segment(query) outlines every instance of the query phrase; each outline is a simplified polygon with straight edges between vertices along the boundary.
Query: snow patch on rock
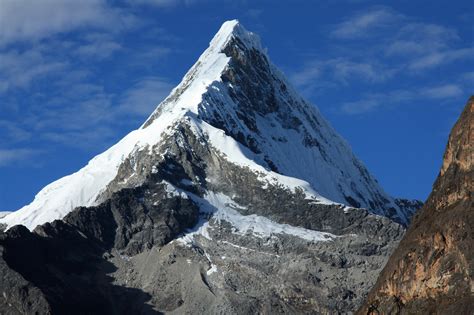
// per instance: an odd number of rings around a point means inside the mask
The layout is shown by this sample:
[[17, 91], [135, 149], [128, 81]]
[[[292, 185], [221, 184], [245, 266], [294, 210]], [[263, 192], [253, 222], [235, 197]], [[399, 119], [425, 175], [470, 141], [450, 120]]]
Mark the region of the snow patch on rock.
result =
[[[182, 243], [188, 245], [194, 244], [194, 236], [199, 235], [211, 240], [208, 229], [210, 228], [210, 220], [229, 222], [232, 226], [232, 233], [240, 235], [250, 234], [257, 237], [264, 238], [275, 236], [282, 234], [293, 236], [312, 242], [329, 241], [338, 236], [329, 233], [316, 231], [284, 224], [277, 223], [262, 216], [256, 215], [243, 215], [236, 210], [244, 208], [232, 201], [232, 199], [221, 193], [208, 192], [203, 199], [189, 193], [190, 198], [198, 204], [204, 216], [194, 229], [190, 230], [185, 234], [176, 240]], [[208, 219], [209, 215], [212, 219]]]

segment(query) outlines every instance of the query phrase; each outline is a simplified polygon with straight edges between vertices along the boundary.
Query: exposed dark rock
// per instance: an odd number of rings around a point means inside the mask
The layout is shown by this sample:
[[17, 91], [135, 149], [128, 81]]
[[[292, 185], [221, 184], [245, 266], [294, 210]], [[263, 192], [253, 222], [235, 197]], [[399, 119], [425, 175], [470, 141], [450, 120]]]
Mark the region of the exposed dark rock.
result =
[[0, 286], [4, 291], [3, 298], [0, 298], [0, 313], [17, 314], [105, 314], [157, 313], [146, 302], [150, 300], [151, 296], [139, 289], [113, 284], [114, 280], [110, 275], [118, 269], [108, 260], [115, 255], [135, 255], [145, 250], [164, 245], [180, 233], [196, 224], [198, 216], [198, 208], [191, 200], [175, 197], [168, 197], [163, 184], [130, 189], [123, 189], [99, 206], [90, 208], [79, 208], [72, 212], [62, 221], [56, 221], [39, 226], [32, 232], [22, 226], [16, 226], [0, 235], [0, 246], [2, 250], [2, 259], [0, 259]]

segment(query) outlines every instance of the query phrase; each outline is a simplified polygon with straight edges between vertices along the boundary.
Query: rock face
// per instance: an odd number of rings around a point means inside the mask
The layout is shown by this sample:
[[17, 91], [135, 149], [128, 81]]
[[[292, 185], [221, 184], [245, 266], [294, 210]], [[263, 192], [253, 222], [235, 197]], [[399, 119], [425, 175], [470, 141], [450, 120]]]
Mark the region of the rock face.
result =
[[328, 313], [349, 313], [357, 309], [404, 233], [404, 226], [417, 207], [417, 203], [388, 196], [316, 109], [297, 95], [278, 70], [271, 64], [256, 35], [248, 32], [234, 20], [224, 24], [204, 53], [181, 82], [140, 128], [94, 159], [83, 169], [48, 186], [38, 194], [33, 203], [0, 220], [8, 229], [0, 235], [0, 313], [11, 314], [104, 314], [169, 314]]
[[[118, 269], [110, 260], [114, 254], [120, 257], [127, 257], [167, 243], [179, 233], [195, 225], [199, 214], [198, 208], [191, 201], [174, 196], [168, 197], [164, 185], [155, 185], [152, 187], [144, 186], [130, 190], [125, 189], [106, 202], [95, 208], [80, 208], [72, 212], [62, 221], [58, 220], [38, 227], [32, 232], [20, 225], [12, 228], [0, 235], [0, 245], [2, 256], [0, 263], [0, 286], [3, 295], [0, 299], [0, 314], [126, 314], [157, 313], [145, 302], [150, 299], [150, 295], [140, 289], [115, 284], [112, 275]], [[148, 192], [152, 190], [155, 194], [153, 198], [160, 200], [160, 205], [153, 205]]]
[[471, 314], [474, 309], [474, 160], [474, 97], [471, 97], [457, 122], [451, 132], [445, 153], [441, 170], [433, 186], [433, 190], [424, 206], [415, 217], [405, 236], [385, 267], [364, 305], [360, 310], [359, 314]]

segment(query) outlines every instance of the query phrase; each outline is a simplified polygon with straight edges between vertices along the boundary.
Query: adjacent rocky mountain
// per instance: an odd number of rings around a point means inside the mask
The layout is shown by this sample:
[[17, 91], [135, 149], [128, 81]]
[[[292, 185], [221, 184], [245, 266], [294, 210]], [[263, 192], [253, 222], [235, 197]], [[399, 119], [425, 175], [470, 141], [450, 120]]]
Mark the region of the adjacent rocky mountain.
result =
[[405, 236], [385, 267], [364, 305], [358, 313], [363, 314], [472, 314], [474, 310], [474, 97], [472, 95], [450, 134], [440, 173], [433, 186], [433, 190], [424, 206], [415, 217]]
[[392, 198], [387, 195], [343, 140], [322, 117], [316, 108], [300, 97], [270, 61], [257, 36], [247, 31], [235, 20], [223, 24], [207, 49], [178, 85], [139, 129], [132, 132], [111, 148], [93, 159], [84, 168], [45, 187], [30, 204], [0, 220], [6, 231], [0, 234], [0, 313], [11, 314], [168, 314], [329, 313], [349, 313], [358, 308], [404, 233], [404, 226], [419, 206], [419, 202]]

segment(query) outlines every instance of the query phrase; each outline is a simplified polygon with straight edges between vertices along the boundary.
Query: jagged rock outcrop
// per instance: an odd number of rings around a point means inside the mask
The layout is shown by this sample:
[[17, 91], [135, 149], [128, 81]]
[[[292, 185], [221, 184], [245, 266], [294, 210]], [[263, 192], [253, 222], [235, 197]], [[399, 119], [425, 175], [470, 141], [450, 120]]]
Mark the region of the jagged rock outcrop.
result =
[[[2, 293], [0, 300], [0, 314], [131, 314], [158, 313], [145, 303], [151, 296], [140, 289], [114, 284], [114, 278], [110, 276], [118, 268], [108, 260], [118, 251], [122, 255], [133, 255], [167, 243], [187, 228], [194, 226], [198, 220], [199, 208], [189, 200], [167, 195], [164, 184], [150, 184], [154, 187], [144, 186], [134, 189], [124, 189], [99, 206], [91, 208], [79, 208], [71, 213], [62, 221], [57, 220], [37, 227], [32, 233], [20, 224], [0, 234], [0, 245], [2, 256], [0, 260], [0, 289]], [[160, 204], [154, 204], [153, 200], [159, 200]], [[154, 196], [150, 196], [149, 191], [153, 191]]]
[[415, 217], [405, 236], [385, 267], [364, 305], [360, 310], [359, 314], [472, 314], [474, 307], [474, 97], [472, 95], [451, 132], [444, 156], [441, 170], [433, 186], [433, 190], [424, 206]]

